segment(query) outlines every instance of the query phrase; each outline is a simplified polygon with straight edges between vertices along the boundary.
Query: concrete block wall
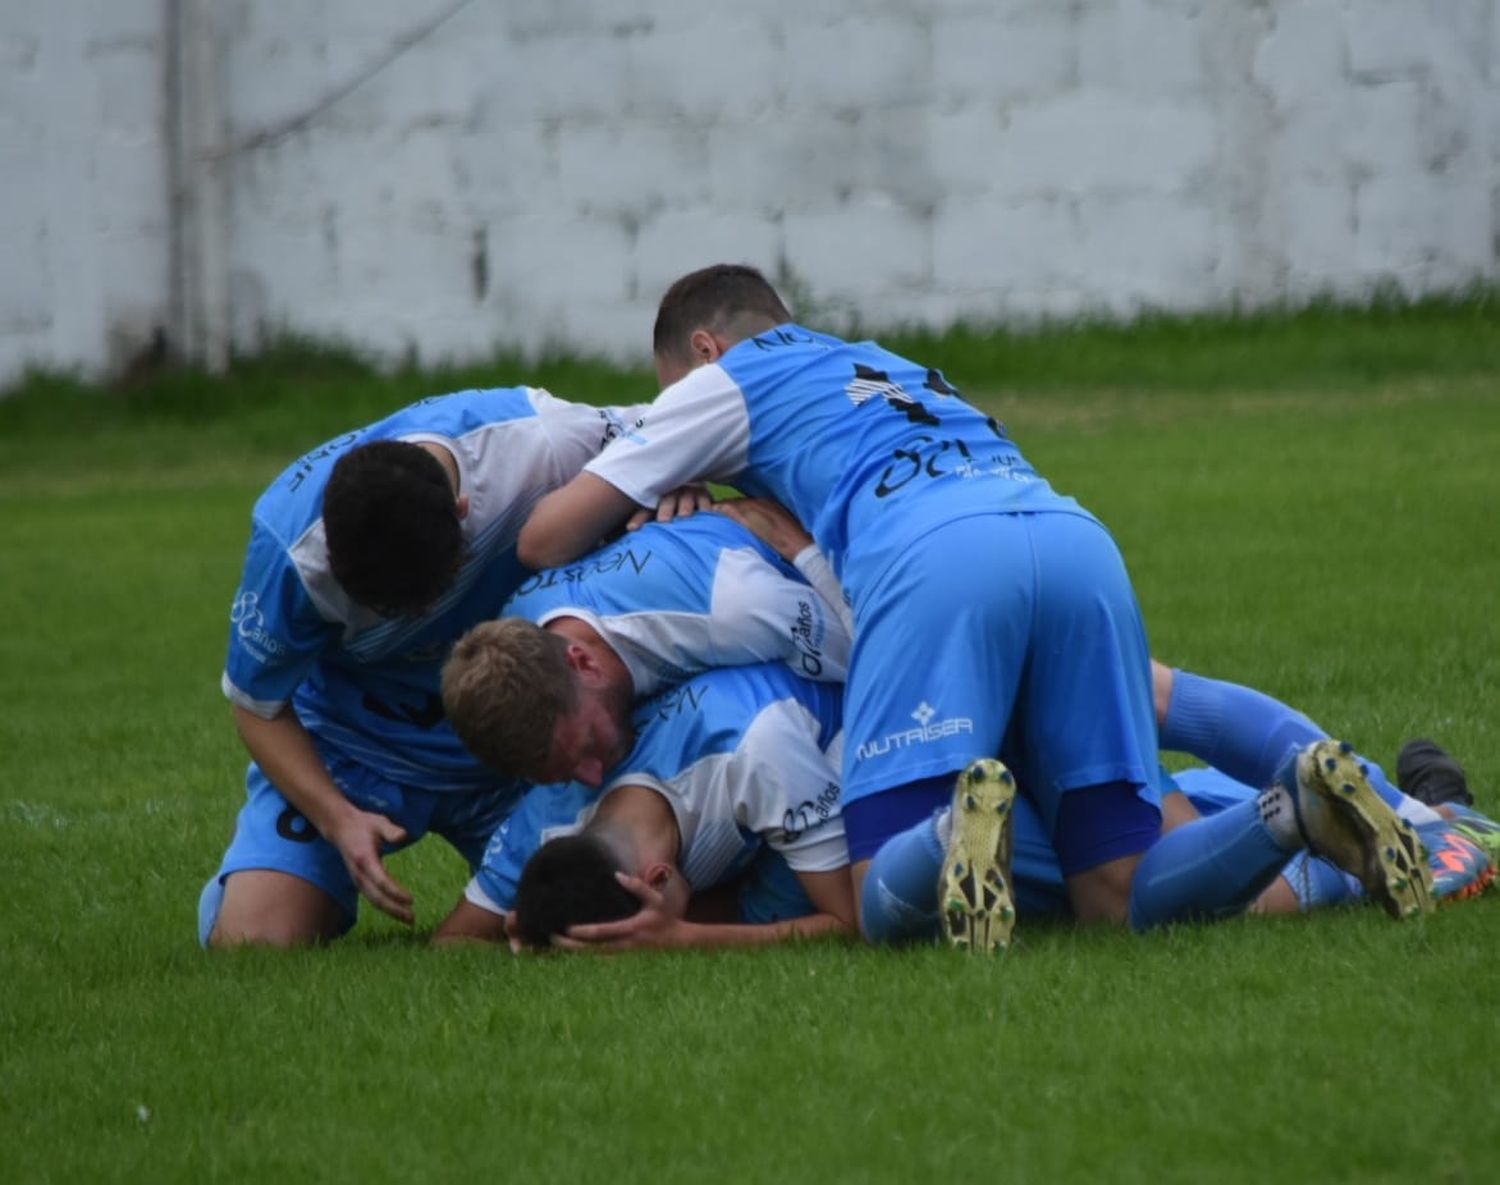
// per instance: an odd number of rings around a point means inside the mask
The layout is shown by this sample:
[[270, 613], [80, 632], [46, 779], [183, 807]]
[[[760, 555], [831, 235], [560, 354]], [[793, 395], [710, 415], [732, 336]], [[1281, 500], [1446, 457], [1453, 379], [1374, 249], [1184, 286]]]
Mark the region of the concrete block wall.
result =
[[166, 319], [170, 296], [170, 240], [162, 4], [132, 0], [79, 0], [65, 4], [29, 3], [0, 5], [0, 387], [31, 365], [80, 368], [95, 374], [118, 370], [147, 348]]
[[[823, 316], [858, 314], [866, 324], [986, 320], [1256, 305], [1331, 293], [1355, 299], [1389, 283], [1415, 295], [1500, 277], [1500, 0], [1266, 0], [1248, 5], [1179, 0], [777, 0], [749, 6], [705, 0], [350, 0], [221, 0], [212, 7], [224, 139], [222, 234], [230, 335], [244, 349], [286, 329], [348, 340], [388, 358], [477, 356], [500, 344], [641, 356], [658, 294], [680, 272], [719, 259], [745, 260], [794, 277]], [[18, 344], [93, 366], [111, 356], [91, 343], [167, 299], [159, 257], [167, 245], [159, 153], [143, 130], [162, 101], [144, 64], [159, 45], [160, 0], [96, 0], [85, 23], [140, 25], [120, 43], [41, 4], [16, 33], [0, 22], [0, 62], [40, 61], [42, 43], [59, 46], [17, 117], [0, 90], [0, 146], [29, 146], [52, 190], [6, 179], [27, 192], [1, 209], [0, 321], [0, 381], [15, 368]], [[113, 119], [133, 128], [140, 154], [123, 163]], [[57, 286], [87, 253], [87, 292]], [[71, 184], [86, 195], [62, 217], [51, 195]], [[58, 247], [88, 225], [100, 250]], [[21, 95], [27, 72], [6, 70], [0, 86]], [[128, 178], [128, 193], [100, 184], [100, 168]], [[60, 87], [69, 69], [89, 75], [83, 86]], [[38, 114], [67, 89], [63, 114]]]

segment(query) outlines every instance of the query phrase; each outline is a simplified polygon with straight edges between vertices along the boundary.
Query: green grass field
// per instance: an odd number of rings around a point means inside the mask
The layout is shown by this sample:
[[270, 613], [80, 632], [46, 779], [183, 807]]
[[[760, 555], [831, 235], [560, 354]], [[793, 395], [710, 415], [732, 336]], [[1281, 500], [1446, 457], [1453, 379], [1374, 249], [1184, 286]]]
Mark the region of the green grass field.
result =
[[[418, 934], [368, 914], [348, 940], [317, 952], [205, 955], [194, 943], [196, 895], [220, 856], [242, 796], [243, 761], [217, 681], [252, 499], [304, 447], [421, 394], [467, 384], [541, 381], [565, 397], [648, 398], [647, 376], [561, 363], [379, 377], [336, 355], [292, 350], [218, 380], [170, 375], [115, 393], [40, 378], [0, 405], [0, 860], [6, 891], [0, 910], [0, 1181], [422, 1180], [1463, 1181], [1493, 1179], [1500, 1147], [1500, 904], [1495, 895], [1402, 927], [1370, 909], [1135, 936], [1032, 925], [1006, 960], [969, 963], [944, 951], [880, 952], [823, 944], [756, 953], [530, 959], [422, 945], [464, 882], [462, 864], [435, 841], [395, 858], [395, 870], [418, 895]], [[1406, 310], [1187, 321], [1004, 338], [963, 332], [925, 343], [923, 355], [1008, 424], [1032, 462], [1111, 525], [1130, 563], [1159, 658], [1277, 693], [1387, 764], [1409, 735], [1432, 734], [1463, 756], [1484, 807], [1500, 808], [1500, 309], [1479, 298]]]

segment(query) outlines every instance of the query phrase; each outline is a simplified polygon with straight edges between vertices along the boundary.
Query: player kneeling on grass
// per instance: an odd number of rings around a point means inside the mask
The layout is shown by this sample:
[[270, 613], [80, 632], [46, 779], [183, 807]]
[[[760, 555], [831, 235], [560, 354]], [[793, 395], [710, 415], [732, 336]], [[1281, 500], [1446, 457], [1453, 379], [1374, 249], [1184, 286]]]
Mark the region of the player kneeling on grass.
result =
[[[854, 909], [839, 802], [840, 689], [802, 679], [780, 664], [711, 670], [636, 707], [630, 722], [637, 738], [629, 752], [594, 788], [579, 782], [535, 787], [494, 835], [462, 900], [434, 935], [437, 941], [506, 939], [508, 914], [516, 909], [525, 928], [511, 931], [535, 945], [579, 943], [602, 947], [757, 944], [833, 932], [853, 933]], [[689, 896], [734, 881], [754, 863], [759, 874], [756, 892], [742, 899], [737, 922], [689, 921], [683, 914]], [[458, 729], [524, 727], [524, 722], [488, 718], [482, 698], [471, 707], [461, 690], [448, 699]], [[796, 880], [765, 870], [768, 854], [784, 862]], [[559, 834], [584, 837], [557, 849], [544, 845]], [[450, 682], [464, 688], [462, 648]], [[615, 919], [579, 929], [573, 922], [584, 919]], [[521, 891], [531, 885], [531, 905]]]
[[209, 945], [310, 943], [336, 937], [352, 925], [361, 895], [401, 922], [412, 922], [411, 896], [385, 869], [382, 856], [430, 831], [443, 835], [474, 866], [487, 839], [524, 787], [487, 769], [464, 748], [443, 717], [439, 669], [448, 649], [465, 630], [488, 617], [528, 574], [515, 558], [516, 510], [570, 478], [637, 414], [634, 409], [602, 409], [571, 404], [531, 388], [466, 391], [420, 401], [376, 423], [330, 440], [287, 467], [256, 503], [241, 585], [234, 601], [223, 687], [252, 762], [233, 841], [200, 900], [200, 940]]

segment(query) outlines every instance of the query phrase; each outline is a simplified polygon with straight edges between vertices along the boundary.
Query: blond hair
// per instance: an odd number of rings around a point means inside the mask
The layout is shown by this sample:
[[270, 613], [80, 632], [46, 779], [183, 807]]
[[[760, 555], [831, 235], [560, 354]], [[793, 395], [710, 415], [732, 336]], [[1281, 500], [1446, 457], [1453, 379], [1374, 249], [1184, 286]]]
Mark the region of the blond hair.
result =
[[576, 705], [574, 676], [566, 660], [568, 641], [521, 618], [503, 618], [473, 627], [457, 641], [442, 671], [442, 694], [445, 713], [464, 745], [486, 765], [508, 776], [525, 776], [546, 766], [557, 719]]

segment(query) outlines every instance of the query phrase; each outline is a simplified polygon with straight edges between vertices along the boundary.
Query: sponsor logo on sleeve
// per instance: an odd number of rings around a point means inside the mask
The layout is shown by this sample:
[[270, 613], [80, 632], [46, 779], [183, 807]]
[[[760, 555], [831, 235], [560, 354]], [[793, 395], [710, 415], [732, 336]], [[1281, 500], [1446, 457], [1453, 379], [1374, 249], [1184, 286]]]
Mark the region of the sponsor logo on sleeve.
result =
[[830, 780], [815, 798], [805, 800], [796, 806], [787, 810], [784, 815], [782, 828], [786, 841], [793, 841], [809, 830], [826, 822], [839, 812], [840, 785]]
[[816, 678], [822, 673], [823, 665], [821, 654], [814, 637], [815, 627], [815, 618], [811, 602], [799, 598], [797, 618], [791, 628], [791, 636], [798, 653], [798, 661], [803, 672], [809, 676]]
[[279, 661], [286, 655], [287, 645], [267, 630], [264, 613], [259, 609], [259, 593], [242, 591], [233, 603], [230, 615], [231, 622], [244, 650], [260, 663], [269, 664]]

